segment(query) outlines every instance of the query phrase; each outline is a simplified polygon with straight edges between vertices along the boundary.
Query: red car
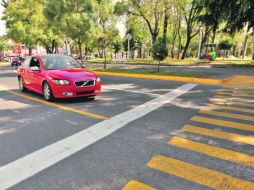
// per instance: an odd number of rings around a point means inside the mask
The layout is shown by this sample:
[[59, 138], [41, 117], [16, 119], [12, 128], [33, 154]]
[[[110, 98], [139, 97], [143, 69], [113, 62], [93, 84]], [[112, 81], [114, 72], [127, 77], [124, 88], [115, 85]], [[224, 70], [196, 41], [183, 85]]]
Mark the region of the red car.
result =
[[55, 98], [63, 98], [86, 97], [94, 97], [97, 95], [101, 94], [101, 80], [95, 73], [84, 68], [71, 57], [62, 55], [40, 55], [27, 58], [20, 68], [18, 68], [18, 78], [20, 90], [24, 91], [28, 89], [37, 93], [42, 94], [47, 101], [51, 101]]

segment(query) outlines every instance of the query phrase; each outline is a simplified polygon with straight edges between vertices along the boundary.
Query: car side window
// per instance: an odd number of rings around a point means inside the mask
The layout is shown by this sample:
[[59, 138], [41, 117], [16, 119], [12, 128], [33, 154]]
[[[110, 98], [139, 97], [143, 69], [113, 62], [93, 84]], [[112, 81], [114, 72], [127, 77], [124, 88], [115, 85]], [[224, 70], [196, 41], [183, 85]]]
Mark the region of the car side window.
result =
[[30, 66], [31, 58], [28, 58], [24, 61], [23, 66], [25, 67], [29, 67]]
[[40, 69], [40, 64], [38, 59], [36, 58], [38, 57], [32, 57], [30, 64], [30, 67], [39, 67]]

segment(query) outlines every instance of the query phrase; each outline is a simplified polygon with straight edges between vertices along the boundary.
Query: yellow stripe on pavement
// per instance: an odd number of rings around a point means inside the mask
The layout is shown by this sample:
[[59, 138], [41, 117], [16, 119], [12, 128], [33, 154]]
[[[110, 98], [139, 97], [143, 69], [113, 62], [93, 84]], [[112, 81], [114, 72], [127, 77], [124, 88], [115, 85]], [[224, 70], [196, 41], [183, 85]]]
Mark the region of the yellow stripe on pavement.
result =
[[249, 121], [254, 121], [254, 116], [248, 116], [244, 115], [236, 114], [229, 113], [216, 111], [206, 110], [201, 110], [199, 113], [211, 115], [222, 117], [237, 119]]
[[218, 109], [216, 108], [221, 109], [235, 111], [243, 112], [248, 113], [254, 113], [254, 110], [250, 109], [241, 108], [237, 107], [228, 106], [214, 105], [210, 104], [209, 106], [208, 104], [208, 107]]
[[155, 75], [143, 74], [137, 74], [123, 73], [105, 72], [95, 72], [99, 75], [112, 76], [122, 77], [137, 78], [147, 79], [158, 80], [162, 80], [175, 81], [191, 83], [200, 83], [216, 85], [221, 85], [222, 83], [222, 81], [220, 80], [212, 79], [198, 78], [188, 77], [170, 76]]
[[199, 134], [201, 135], [213, 137], [223, 139], [245, 144], [254, 145], [254, 137], [250, 136], [239, 135], [237, 134], [225, 132], [213, 130], [202, 128], [190, 125], [185, 125], [182, 129], [182, 130], [187, 132]]
[[202, 123], [207, 124], [213, 125], [220, 126], [228, 128], [232, 128], [237, 129], [248, 131], [254, 132], [254, 125], [247, 124], [234, 122], [227, 121], [223, 120], [209, 118], [205, 117], [195, 116], [191, 119], [193, 121]]
[[76, 113], [83, 115], [85, 115], [89, 117], [98, 119], [103, 120], [109, 120], [110, 118], [96, 114], [88, 112], [81, 110], [80, 110], [65, 106], [50, 102], [45, 101], [37, 98], [33, 97], [18, 93], [14, 91], [8, 90], [2, 88], [0, 89], [10, 93], [26, 99], [27, 99], [37, 102], [47, 105], [59, 108], [60, 109], [71, 112]]
[[247, 102], [254, 103], [254, 99], [240, 98], [229, 96], [220, 96], [222, 95], [218, 96], [220, 95], [215, 95], [214, 98], [220, 98], [232, 101], [232, 100], [235, 101]]
[[214, 104], [227, 105], [238, 105], [248, 107], [254, 107], [254, 104], [247, 103], [237, 102], [229, 101], [221, 99], [216, 98], [212, 98], [211, 100], [210, 98], [210, 101], [216, 103]]
[[235, 178], [231, 176], [215, 171], [178, 160], [162, 156], [155, 156], [147, 165], [151, 168], [164, 172], [193, 182], [199, 184], [204, 185], [211, 188], [219, 190], [253, 190], [254, 188], [254, 183], [247, 181]]
[[133, 181], [135, 180], [131, 181], [122, 189], [125, 190], [156, 190], [156, 189], [145, 184], [141, 183], [137, 181]]
[[209, 145], [204, 144], [197, 142], [192, 141], [178, 137], [173, 137], [171, 141], [168, 142], [168, 144], [173, 146], [189, 150], [203, 154], [213, 157], [230, 161], [235, 162], [246, 165], [252, 167], [254, 167], [254, 157], [249, 155], [222, 148], [216, 147]]

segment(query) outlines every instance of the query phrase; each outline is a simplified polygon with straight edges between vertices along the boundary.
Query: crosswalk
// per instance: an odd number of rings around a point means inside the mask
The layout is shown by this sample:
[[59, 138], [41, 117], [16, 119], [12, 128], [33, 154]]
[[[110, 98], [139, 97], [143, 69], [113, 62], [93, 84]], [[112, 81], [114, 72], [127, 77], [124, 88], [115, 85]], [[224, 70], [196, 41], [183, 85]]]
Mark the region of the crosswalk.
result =
[[[227, 143], [232, 145], [228, 147], [233, 147], [235, 142], [245, 146], [254, 146], [254, 88], [228, 87], [230, 86], [218, 90], [214, 97], [210, 99], [210, 103], [206, 107], [201, 109], [198, 115], [192, 117], [189, 124], [184, 125], [181, 131], [188, 134], [193, 134], [200, 137], [205, 137], [214, 141], [222, 140]], [[171, 176], [175, 176], [187, 181], [213, 189], [222, 190], [254, 190], [254, 181], [253, 177], [246, 179], [233, 174], [228, 175], [231, 172], [224, 172], [213, 169], [195, 164], [166, 156], [160, 155], [156, 155], [145, 165], [154, 170]], [[233, 150], [221, 144], [205, 142], [200, 142], [199, 138], [193, 139], [189, 139], [188, 135], [181, 137], [176, 134], [169, 140], [167, 145], [185, 151], [189, 151], [197, 153], [201, 155], [218, 159], [218, 162], [227, 161], [233, 164], [250, 168], [254, 172], [254, 157], [253, 153]], [[127, 183], [123, 190], [156, 190], [157, 188], [136, 180], [134, 180]], [[146, 182], [150, 180], [147, 178]], [[185, 189], [192, 189], [191, 187]]]

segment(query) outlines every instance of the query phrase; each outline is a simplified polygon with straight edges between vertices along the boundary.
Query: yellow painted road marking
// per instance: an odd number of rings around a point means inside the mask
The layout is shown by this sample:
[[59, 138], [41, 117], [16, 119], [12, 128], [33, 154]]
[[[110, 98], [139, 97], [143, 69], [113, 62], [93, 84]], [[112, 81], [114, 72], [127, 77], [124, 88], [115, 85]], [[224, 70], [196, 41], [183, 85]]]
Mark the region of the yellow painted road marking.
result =
[[237, 107], [228, 106], [224, 106], [210, 104], [209, 106], [208, 104], [208, 107], [213, 108], [217, 109], [215, 108], [221, 109], [235, 111], [243, 112], [248, 113], [254, 113], [254, 110], [250, 109], [241, 108]]
[[230, 95], [234, 97], [239, 97], [237, 96], [242, 97], [249, 97], [254, 98], [254, 95], [247, 94], [241, 93], [230, 93], [222, 92], [218, 92], [215, 94], [222, 95], [229, 95], [230, 97]]
[[125, 190], [156, 190], [156, 189], [145, 184], [141, 183], [137, 181], [133, 181], [135, 180], [131, 181], [122, 189]]
[[254, 157], [249, 155], [222, 148], [217, 147], [196, 142], [185, 139], [179, 137], [174, 137], [170, 142], [169, 140], [168, 144], [174, 146], [185, 149], [189, 150], [203, 154], [213, 157], [230, 161], [235, 162], [246, 165], [252, 167], [254, 167]]
[[71, 112], [76, 113], [90, 117], [102, 120], [109, 120], [110, 118], [96, 114], [80, 110], [69, 107], [63, 106], [64, 105], [59, 105], [55, 103], [49, 102], [33, 97], [29, 96], [19, 93], [18, 93], [14, 91], [8, 90], [1, 88], [0, 89], [2, 90], [18, 96], [23, 98], [27, 99], [44, 104], [51, 106], [56, 107], [63, 110]]
[[190, 120], [197, 122], [213, 125], [225, 127], [229, 128], [233, 128], [242, 130], [254, 132], [254, 125], [247, 124], [241, 123], [233, 122], [222, 120], [209, 118], [197, 116], [195, 116]]
[[199, 113], [211, 115], [222, 117], [237, 119], [249, 121], [254, 121], [254, 116], [249, 116], [237, 114], [228, 113], [224, 112], [215, 111], [205, 110], [201, 110]]
[[247, 181], [235, 178], [231, 176], [215, 171], [178, 160], [162, 156], [156, 156], [147, 164], [149, 167], [184, 179], [191, 181], [198, 184], [204, 185], [211, 188], [219, 190], [253, 190], [254, 188], [254, 183]]
[[237, 134], [225, 132], [213, 130], [202, 128], [190, 125], [186, 125], [181, 129], [184, 131], [198, 134], [202, 135], [207, 136], [218, 138], [233, 141], [235, 142], [247, 144], [254, 145], [254, 137], [250, 136], [239, 135]]
[[147, 79], [160, 80], [164, 80], [175, 81], [191, 83], [203, 83], [208, 84], [221, 85], [222, 83], [222, 81], [221, 80], [211, 79], [199, 78], [187, 77], [169, 76], [154, 75], [142, 74], [136, 74], [122, 73], [104, 72], [95, 72], [99, 75], [114, 76], [122, 77], [137, 78]]
[[247, 102], [254, 103], [254, 99], [240, 98], [229, 96], [221, 96], [215, 95], [214, 98], [220, 98], [232, 101], [232, 100], [235, 101]]
[[222, 99], [217, 98], [213, 98], [211, 99], [210, 100], [210, 101], [215, 103], [216, 104], [221, 104], [226, 105], [224, 104], [231, 105], [238, 105], [248, 107], [254, 107], [254, 104], [239, 102], [230, 101]]

